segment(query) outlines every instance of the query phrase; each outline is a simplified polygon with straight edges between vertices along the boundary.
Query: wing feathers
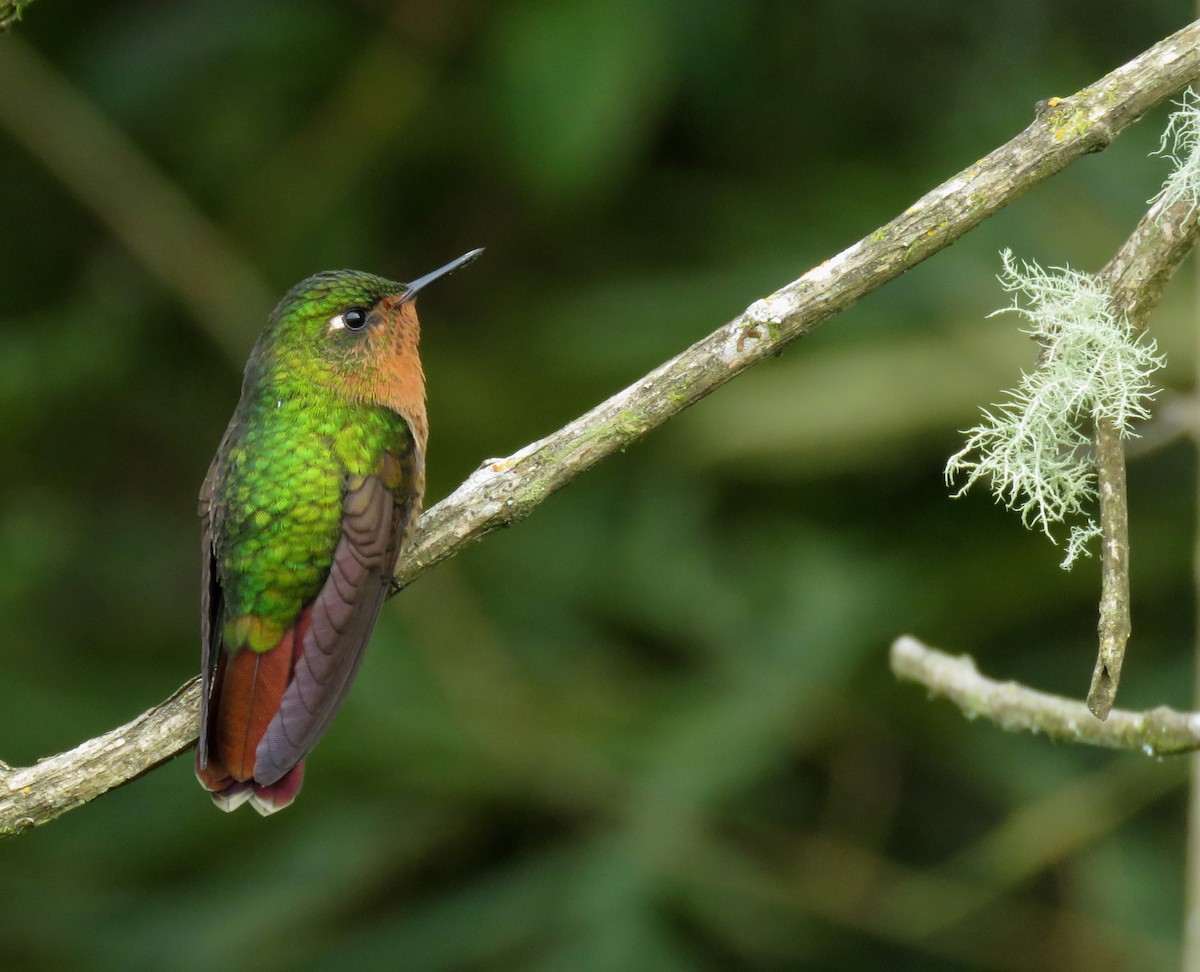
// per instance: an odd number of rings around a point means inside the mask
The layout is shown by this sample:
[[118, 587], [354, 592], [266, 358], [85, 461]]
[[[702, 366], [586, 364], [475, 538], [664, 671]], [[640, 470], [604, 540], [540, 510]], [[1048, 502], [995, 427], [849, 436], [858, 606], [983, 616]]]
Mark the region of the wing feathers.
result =
[[330, 573], [311, 607], [311, 623], [303, 640], [291, 683], [283, 695], [278, 712], [267, 728], [257, 748], [254, 777], [261, 783], [274, 783], [311, 751], [339, 708], [360, 663], [383, 600], [399, 549], [399, 516], [394, 497], [377, 477], [371, 476], [352, 483], [343, 500], [342, 536], [335, 551]]
[[214, 682], [220, 652], [219, 639], [219, 619], [223, 612], [223, 597], [216, 569], [213, 539], [211, 508], [217, 464], [216, 458], [211, 464], [201, 488], [198, 508], [202, 529], [201, 622], [202, 652], [202, 696], [197, 754], [197, 773], [207, 768], [210, 730], [210, 711], [214, 694]]

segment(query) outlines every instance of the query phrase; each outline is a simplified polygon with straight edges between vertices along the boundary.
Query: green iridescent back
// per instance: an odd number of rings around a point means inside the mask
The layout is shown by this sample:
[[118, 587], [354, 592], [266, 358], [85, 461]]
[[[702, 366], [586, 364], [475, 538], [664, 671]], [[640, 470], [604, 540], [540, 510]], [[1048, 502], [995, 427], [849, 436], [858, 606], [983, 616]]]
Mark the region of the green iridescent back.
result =
[[281, 632], [295, 621], [303, 605], [314, 597], [324, 581], [341, 533], [343, 483], [348, 475], [364, 476], [379, 472], [383, 453], [402, 454], [408, 450], [409, 432], [402, 418], [388, 409], [331, 398], [318, 403], [269, 398], [249, 403], [218, 466], [215, 484], [214, 529], [217, 565], [229, 619], [253, 614], [264, 623], [260, 635], [227, 633], [227, 645], [235, 649], [245, 637], [256, 651], [272, 648]]

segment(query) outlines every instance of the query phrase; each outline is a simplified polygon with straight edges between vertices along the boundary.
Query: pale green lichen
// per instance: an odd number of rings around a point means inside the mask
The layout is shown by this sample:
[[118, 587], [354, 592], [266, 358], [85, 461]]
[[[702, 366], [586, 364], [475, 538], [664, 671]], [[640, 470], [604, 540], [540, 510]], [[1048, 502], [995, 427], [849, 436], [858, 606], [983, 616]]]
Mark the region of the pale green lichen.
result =
[[1004, 271], [999, 280], [1013, 296], [1013, 305], [998, 312], [1015, 311], [1029, 322], [1023, 329], [1043, 346], [1036, 369], [1024, 374], [1006, 401], [983, 411], [984, 422], [967, 432], [966, 445], [948, 461], [944, 472], [948, 483], [965, 474], [966, 481], [955, 495], [960, 496], [979, 480], [987, 480], [997, 501], [1020, 513], [1026, 527], [1040, 529], [1057, 544], [1052, 528], [1072, 518], [1083, 522], [1072, 525], [1063, 566], [1068, 568], [1100, 531], [1087, 514], [1096, 494], [1091, 438], [1095, 422], [1109, 419], [1124, 435], [1130, 435], [1132, 422], [1149, 418], [1148, 403], [1155, 393], [1149, 376], [1164, 364], [1153, 341], [1135, 333], [1112, 309], [1111, 294], [1098, 278], [1064, 268], [1047, 271], [1033, 263], [1016, 263], [1007, 249], [1002, 255]]
[[1171, 114], [1161, 139], [1159, 149], [1155, 154], [1168, 156], [1174, 164], [1172, 171], [1160, 190], [1151, 201], [1169, 206], [1182, 201], [1190, 203], [1189, 219], [1200, 205], [1200, 99], [1190, 87], [1176, 104], [1178, 109]]

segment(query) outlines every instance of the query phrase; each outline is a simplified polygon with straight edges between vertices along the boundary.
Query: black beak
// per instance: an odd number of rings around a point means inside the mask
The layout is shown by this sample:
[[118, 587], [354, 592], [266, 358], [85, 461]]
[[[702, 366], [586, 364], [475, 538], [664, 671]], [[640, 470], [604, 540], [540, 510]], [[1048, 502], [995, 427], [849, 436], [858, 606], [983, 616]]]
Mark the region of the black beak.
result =
[[463, 266], [473, 261], [485, 251], [482, 247], [473, 250], [437, 269], [418, 278], [407, 285], [403, 297], [405, 301], [413, 299], [418, 292], [434, 281], [449, 274]]

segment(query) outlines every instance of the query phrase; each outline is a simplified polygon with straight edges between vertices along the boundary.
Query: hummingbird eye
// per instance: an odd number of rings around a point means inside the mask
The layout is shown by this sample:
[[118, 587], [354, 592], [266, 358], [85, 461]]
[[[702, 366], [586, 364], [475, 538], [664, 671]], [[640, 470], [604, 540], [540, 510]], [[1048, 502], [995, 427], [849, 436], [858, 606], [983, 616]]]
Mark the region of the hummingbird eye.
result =
[[330, 319], [329, 325], [332, 330], [347, 329], [353, 331], [361, 330], [366, 325], [368, 318], [368, 309], [360, 307], [353, 307], [337, 315]]

